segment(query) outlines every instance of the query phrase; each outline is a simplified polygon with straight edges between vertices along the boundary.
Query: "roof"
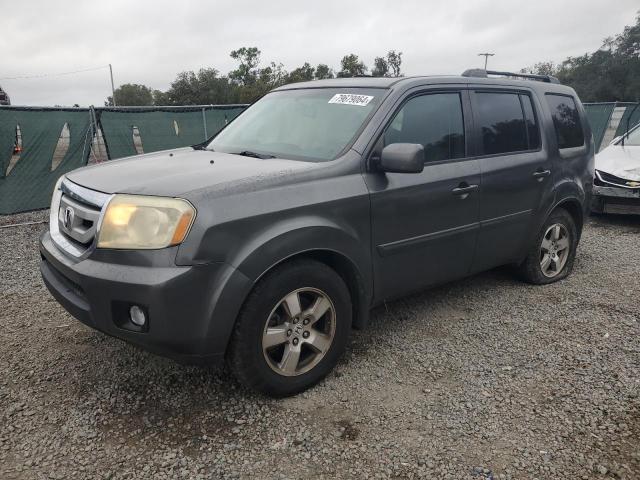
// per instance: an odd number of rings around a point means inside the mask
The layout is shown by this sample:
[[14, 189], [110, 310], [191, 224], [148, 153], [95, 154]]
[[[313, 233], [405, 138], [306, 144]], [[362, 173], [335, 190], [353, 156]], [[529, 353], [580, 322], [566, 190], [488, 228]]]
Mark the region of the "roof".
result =
[[407, 88], [423, 85], [427, 83], [440, 84], [472, 84], [500, 85], [514, 87], [525, 86], [546, 91], [571, 90], [569, 87], [554, 83], [548, 83], [540, 81], [515, 78], [459, 76], [422, 76], [400, 77], [367, 77], [369, 76], [318, 80], [288, 84], [277, 88], [273, 91], [309, 88], [390, 88], [396, 86]]
[[411, 77], [373, 77], [363, 76], [361, 77], [335, 78], [336, 79], [317, 80], [287, 84], [275, 89], [276, 90], [283, 90], [295, 88], [316, 88], [347, 87], [370, 88], [388, 88], [394, 84]]

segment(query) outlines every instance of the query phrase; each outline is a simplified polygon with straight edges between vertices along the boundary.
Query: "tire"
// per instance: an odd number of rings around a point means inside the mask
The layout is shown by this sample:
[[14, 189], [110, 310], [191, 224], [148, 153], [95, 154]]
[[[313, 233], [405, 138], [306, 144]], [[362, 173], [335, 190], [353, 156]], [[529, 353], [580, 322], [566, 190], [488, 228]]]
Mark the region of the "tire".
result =
[[[530, 283], [540, 285], [552, 283], [566, 278], [572, 271], [575, 258], [578, 240], [578, 231], [572, 216], [565, 209], [559, 208], [551, 213], [538, 233], [536, 239], [519, 268], [519, 275], [526, 281]], [[564, 238], [562, 233], [566, 234], [566, 258], [558, 263], [551, 259], [547, 269], [543, 269], [543, 261], [550, 260], [545, 255], [545, 251], [556, 252], [555, 256], [558, 260], [563, 251], [559, 250], [565, 242], [553, 238], [558, 230], [554, 226], [560, 226], [560, 238]], [[548, 246], [551, 250], [545, 250]], [[553, 232], [549, 231], [553, 227]]]
[[[309, 388], [321, 380], [333, 369], [346, 346], [351, 327], [352, 305], [348, 288], [342, 278], [328, 266], [318, 261], [305, 259], [291, 261], [277, 267], [257, 283], [245, 302], [237, 319], [227, 356], [229, 367], [242, 385], [270, 396], [281, 397], [293, 395]], [[268, 338], [279, 343], [267, 348]], [[299, 315], [293, 315], [290, 311], [298, 311]], [[319, 313], [319, 318], [315, 318], [315, 312]]]

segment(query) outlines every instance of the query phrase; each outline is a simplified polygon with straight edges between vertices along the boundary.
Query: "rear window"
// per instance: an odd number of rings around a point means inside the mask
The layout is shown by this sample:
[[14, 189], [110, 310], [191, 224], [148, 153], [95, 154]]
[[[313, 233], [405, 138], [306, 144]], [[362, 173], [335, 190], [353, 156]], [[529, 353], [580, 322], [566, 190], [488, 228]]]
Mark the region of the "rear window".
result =
[[477, 103], [477, 118], [481, 134], [483, 153], [487, 155], [523, 151], [529, 150], [523, 110], [518, 93], [500, 93], [476, 92]]
[[552, 115], [559, 149], [563, 149], [579, 147], [584, 145], [584, 134], [576, 104], [573, 98], [565, 95], [551, 94], [546, 94], [546, 98]]

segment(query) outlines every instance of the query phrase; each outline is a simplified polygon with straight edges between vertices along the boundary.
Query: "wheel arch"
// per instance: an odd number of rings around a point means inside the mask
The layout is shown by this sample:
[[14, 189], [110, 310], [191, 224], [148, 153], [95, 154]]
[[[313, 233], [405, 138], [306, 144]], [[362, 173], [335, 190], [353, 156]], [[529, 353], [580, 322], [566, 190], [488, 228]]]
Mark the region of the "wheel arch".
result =
[[571, 216], [575, 222], [578, 235], [578, 240], [580, 239], [584, 223], [584, 210], [582, 205], [580, 201], [576, 198], [568, 198], [560, 201], [552, 208], [547, 217], [554, 211], [561, 208], [568, 212]]
[[581, 235], [584, 222], [584, 212], [583, 203], [578, 197], [572, 196], [566, 196], [552, 203], [551, 205], [541, 217], [535, 226], [535, 230], [532, 230], [530, 241], [526, 242], [526, 249], [523, 250], [523, 254], [520, 260], [514, 263], [519, 266], [524, 261], [526, 254], [532, 246], [535, 240], [535, 237], [539, 231], [553, 212], [560, 208], [566, 210], [571, 216], [575, 222], [579, 242]]
[[[286, 220], [271, 225], [248, 241], [229, 262], [250, 279], [254, 285], [274, 268], [284, 262], [297, 258], [308, 257], [322, 262], [335, 270], [346, 282], [358, 306], [370, 301], [373, 289], [372, 280], [371, 254], [369, 243], [367, 225], [359, 229], [352, 224], [344, 225], [332, 219], [313, 217]], [[361, 318], [359, 312], [354, 318]], [[362, 325], [359, 320], [356, 325]]]
[[290, 262], [302, 259], [310, 259], [321, 262], [335, 271], [343, 280], [347, 286], [352, 300], [352, 326], [358, 329], [366, 327], [369, 317], [369, 305], [371, 297], [371, 292], [365, 287], [365, 280], [358, 266], [349, 258], [344, 254], [334, 250], [323, 248], [316, 248], [297, 252], [279, 260], [271, 265], [256, 278], [254, 285], [262, 278], [267, 275], [276, 268]]
[[241, 289], [233, 285], [221, 285], [221, 295], [231, 305], [221, 310], [214, 306], [210, 324], [208, 338], [217, 337], [217, 344], [226, 349], [239, 312], [257, 283], [275, 268], [295, 259], [307, 258], [322, 262], [337, 272], [346, 283], [352, 298], [352, 327], [359, 329], [364, 328], [368, 322], [370, 304], [373, 290], [370, 254], [370, 249], [364, 235], [358, 235], [354, 230], [344, 229], [330, 221], [309, 223], [300, 221], [296, 223], [288, 222], [279, 222], [271, 225], [263, 231], [252, 236], [234, 249], [234, 255], [225, 262], [245, 280]]

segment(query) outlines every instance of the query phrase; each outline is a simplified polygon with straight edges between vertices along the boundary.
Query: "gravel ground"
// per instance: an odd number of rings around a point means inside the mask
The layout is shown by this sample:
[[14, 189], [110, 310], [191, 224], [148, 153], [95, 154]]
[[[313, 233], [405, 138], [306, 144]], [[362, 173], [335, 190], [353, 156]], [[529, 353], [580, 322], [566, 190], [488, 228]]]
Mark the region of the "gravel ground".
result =
[[[507, 269], [499, 269], [398, 301], [374, 312], [370, 329], [353, 334], [349, 349], [337, 370], [316, 388], [295, 398], [274, 401], [240, 389], [227, 372], [179, 365], [93, 331], [71, 318], [47, 293], [38, 274], [37, 237], [46, 224], [0, 230], [0, 479], [81, 478], [346, 478], [557, 479], [640, 478], [640, 360], [639, 329], [640, 219], [597, 217], [586, 225], [573, 275], [559, 284], [543, 287], [525, 285], [515, 280]], [[46, 212], [0, 218], [0, 224], [46, 219]]]

